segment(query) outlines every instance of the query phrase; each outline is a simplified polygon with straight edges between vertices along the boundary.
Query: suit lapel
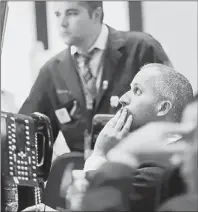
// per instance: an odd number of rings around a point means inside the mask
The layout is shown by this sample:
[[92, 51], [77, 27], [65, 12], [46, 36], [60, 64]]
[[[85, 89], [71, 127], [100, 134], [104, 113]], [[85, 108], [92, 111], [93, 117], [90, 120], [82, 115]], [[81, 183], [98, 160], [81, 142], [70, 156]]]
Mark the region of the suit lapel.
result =
[[62, 58], [60, 63], [59, 65], [59, 69], [61, 78], [65, 81], [66, 86], [68, 87], [67, 89], [71, 91], [74, 97], [78, 100], [79, 100], [82, 105], [85, 105], [85, 100], [82, 88], [80, 79], [78, 75], [74, 60], [73, 59], [70, 53], [70, 49], [69, 49], [65, 51], [64, 58]]
[[[119, 32], [109, 27], [109, 35], [108, 39], [107, 48], [105, 52], [104, 61], [104, 65], [103, 72], [98, 95], [96, 99], [96, 103], [95, 110], [96, 112], [102, 100], [104, 96], [104, 95], [107, 91], [111, 85], [112, 79], [113, 79], [113, 75], [117, 67], [117, 65], [122, 55], [120, 48], [125, 45], [125, 40]], [[103, 83], [105, 81], [109, 82], [108, 83], [108, 88], [104, 90]]]

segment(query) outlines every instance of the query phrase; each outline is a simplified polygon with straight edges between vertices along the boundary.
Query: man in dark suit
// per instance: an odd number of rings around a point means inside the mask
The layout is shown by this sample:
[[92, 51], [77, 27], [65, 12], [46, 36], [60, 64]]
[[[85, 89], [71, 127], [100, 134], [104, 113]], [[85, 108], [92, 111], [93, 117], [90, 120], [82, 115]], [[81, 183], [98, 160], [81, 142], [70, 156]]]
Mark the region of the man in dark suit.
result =
[[[129, 112], [127, 114], [124, 109], [121, 114], [117, 113], [115, 117], [110, 120], [100, 133], [95, 145], [93, 155], [87, 159], [85, 166], [85, 171], [98, 170], [105, 162], [104, 158], [109, 161], [108, 155], [116, 144], [119, 143], [116, 148], [117, 152], [114, 157], [114, 161], [124, 161], [128, 165], [133, 164], [129, 156], [131, 152], [135, 155], [140, 152], [144, 142], [149, 143], [149, 148], [147, 147], [148, 154], [153, 153], [153, 157], [148, 158], [142, 154], [139, 155], [142, 163], [138, 164], [137, 168], [131, 176], [130, 201], [131, 211], [153, 211], [164, 201], [172, 196], [184, 191], [185, 187], [183, 182], [179, 176], [177, 168], [169, 166], [161, 153], [155, 154], [155, 150], [159, 146], [153, 141], [158, 140], [164, 144], [178, 141], [182, 135], [170, 133], [164, 138], [160, 138], [159, 134], [161, 133], [160, 126], [155, 129], [154, 127], [147, 130], [143, 126], [148, 123], [153, 121], [180, 122], [182, 115], [183, 108], [192, 100], [193, 96], [192, 88], [188, 80], [181, 74], [169, 67], [159, 64], [149, 64], [142, 67], [133, 80], [131, 84], [131, 89], [119, 99], [125, 109]], [[109, 181], [108, 174], [102, 169], [91, 181], [99, 187], [98, 183], [102, 182], [106, 183], [103, 176], [107, 176], [107, 181]], [[120, 140], [123, 136], [123, 132], [127, 128], [136, 131], [127, 138], [128, 142], [125, 147], [125, 141]], [[123, 176], [128, 173], [122, 170]], [[112, 171], [115, 177], [117, 176], [116, 172]], [[99, 162], [100, 158], [103, 158], [102, 162]], [[133, 147], [136, 143], [137, 148]], [[124, 182], [123, 179], [119, 182]], [[118, 187], [116, 183], [112, 182]], [[132, 117], [130, 121], [130, 116]], [[161, 126], [163, 128], [163, 123]], [[100, 175], [102, 176], [100, 180]]]
[[[186, 77], [173, 69], [165, 65], [156, 63], [151, 63], [142, 67], [130, 84], [131, 88], [119, 99], [123, 107], [122, 112], [120, 111], [108, 122], [102, 130], [97, 139], [92, 156], [88, 158], [85, 164], [86, 170], [89, 170], [89, 166], [93, 167], [92, 163], [100, 158], [105, 158], [108, 151], [127, 135], [127, 133], [131, 132], [141, 127], [150, 122], [155, 121], [180, 122], [183, 109], [193, 98], [193, 92], [191, 84]], [[179, 135], [170, 136], [170, 141], [179, 139]]]
[[[50, 118], [53, 130], [54, 141], [57, 137], [59, 130], [61, 130], [71, 151], [78, 151], [83, 152], [84, 146], [83, 142], [85, 129], [90, 129], [92, 118], [94, 114], [101, 113], [113, 113], [109, 104], [110, 96], [120, 96], [127, 90], [134, 76], [144, 64], [154, 62], [171, 64], [160, 43], [150, 35], [140, 32], [124, 32], [118, 31], [102, 23], [103, 18], [102, 1], [89, 1], [85, 2], [64, 1], [54, 3], [54, 12], [57, 17], [57, 21], [60, 34], [68, 48], [63, 51], [48, 61], [41, 69], [28, 97], [18, 113], [29, 114], [36, 111], [43, 113]], [[83, 62], [83, 56], [91, 52], [94, 50], [88, 65]], [[92, 83], [85, 83], [84, 70], [88, 70]], [[95, 87], [89, 85], [95, 83]]]
[[[195, 101], [191, 102], [185, 109], [179, 119], [180, 123], [161, 122], [151, 123], [144, 126], [130, 134], [129, 136], [120, 142], [105, 155], [108, 162], [103, 164], [100, 168], [92, 173], [90, 186], [83, 202], [82, 211], [155, 211], [164, 201], [176, 196], [160, 208], [160, 211], [197, 211], [197, 159], [197, 96]], [[187, 90], [183, 92], [186, 88], [185, 83], [180, 84], [179, 80], [174, 79], [176, 83], [174, 87], [180, 91], [180, 95], [187, 99], [190, 100]], [[168, 135], [180, 135], [182, 138], [182, 142], [178, 141], [176, 143], [166, 144]], [[187, 193], [181, 196], [177, 196], [183, 194], [187, 187]], [[147, 91], [142, 88], [144, 91], [138, 98]], [[173, 94], [176, 90], [172, 86]], [[177, 105], [180, 97], [177, 96]], [[148, 166], [149, 161], [154, 163]], [[148, 93], [144, 95], [145, 100]], [[137, 116], [135, 121], [137, 124]], [[130, 109], [133, 109], [131, 104]], [[139, 167], [140, 164], [145, 164]], [[178, 107], [176, 111], [178, 112]]]

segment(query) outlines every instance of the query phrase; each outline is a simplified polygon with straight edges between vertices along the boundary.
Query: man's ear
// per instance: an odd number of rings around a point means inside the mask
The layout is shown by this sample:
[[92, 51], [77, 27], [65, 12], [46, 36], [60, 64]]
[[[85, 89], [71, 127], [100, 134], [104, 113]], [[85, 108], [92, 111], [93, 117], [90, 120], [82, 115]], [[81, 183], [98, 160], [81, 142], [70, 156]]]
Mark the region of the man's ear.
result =
[[92, 18], [94, 18], [96, 20], [100, 20], [102, 15], [102, 8], [101, 7], [97, 7], [93, 13]]
[[157, 116], [163, 116], [167, 114], [170, 110], [172, 107], [172, 103], [171, 102], [167, 100], [168, 101], [163, 101], [159, 103], [158, 107]]

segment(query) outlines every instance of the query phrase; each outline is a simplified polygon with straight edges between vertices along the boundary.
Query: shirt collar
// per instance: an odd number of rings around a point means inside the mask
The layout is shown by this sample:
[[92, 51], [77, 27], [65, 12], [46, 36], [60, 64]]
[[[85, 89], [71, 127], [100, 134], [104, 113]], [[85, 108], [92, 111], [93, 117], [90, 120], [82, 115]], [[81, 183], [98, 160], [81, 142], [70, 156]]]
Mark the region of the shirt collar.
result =
[[[103, 24], [99, 35], [97, 39], [93, 45], [89, 48], [88, 52], [92, 51], [95, 48], [99, 48], [97, 49], [103, 50], [105, 49], [108, 37], [109, 31], [107, 26]], [[71, 48], [71, 54], [73, 55], [78, 52], [78, 48], [77, 47], [72, 45]]]

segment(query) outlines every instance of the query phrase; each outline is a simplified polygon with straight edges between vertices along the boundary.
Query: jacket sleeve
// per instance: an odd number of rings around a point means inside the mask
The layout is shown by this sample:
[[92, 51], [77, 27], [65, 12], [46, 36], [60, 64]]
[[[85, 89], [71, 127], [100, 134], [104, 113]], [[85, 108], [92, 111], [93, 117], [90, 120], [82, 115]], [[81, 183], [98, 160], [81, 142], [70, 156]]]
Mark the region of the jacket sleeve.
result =
[[19, 111], [20, 114], [29, 115], [34, 112], [39, 112], [44, 114], [49, 117], [52, 126], [53, 132], [54, 141], [56, 140], [59, 130], [58, 125], [53, 108], [52, 103], [50, 100], [50, 95], [52, 95], [52, 85], [52, 81], [50, 77], [46, 64], [40, 71], [38, 76], [31, 90], [29, 95], [23, 104]]
[[140, 46], [139, 56], [138, 61], [139, 59], [139, 67], [141, 67], [145, 65], [145, 64], [152, 63], [159, 63], [172, 67], [172, 64], [166, 53], [163, 48], [161, 44], [150, 35], [146, 35], [148, 36], [143, 40], [142, 41]]
[[[83, 209], [89, 210], [90, 209], [99, 210], [130, 211], [155, 211], [155, 210], [159, 203], [158, 198], [160, 195], [161, 190], [160, 187], [164, 172], [164, 169], [154, 166], [150, 166], [141, 167], [136, 170], [132, 170], [130, 167], [119, 164], [111, 163], [107, 163], [100, 168], [100, 169], [96, 171], [92, 171], [88, 172], [88, 177], [90, 180], [90, 187], [84, 200]], [[104, 192], [103, 198], [99, 198], [103, 190]], [[93, 202], [97, 202], [97, 204], [93, 206]], [[113, 190], [116, 193], [113, 196]]]
[[92, 154], [90, 157], [88, 157], [84, 164], [84, 171], [86, 172], [91, 170], [95, 170], [97, 169], [105, 163], [107, 162], [107, 158], [106, 160], [105, 158], [100, 156], [96, 156]]
[[136, 171], [133, 176], [133, 180], [131, 193], [130, 195], [131, 211], [155, 211], [156, 209], [159, 205], [161, 201], [162, 185], [165, 173], [165, 169], [161, 167], [155, 165], [146, 164], [144, 165], [138, 169]]
[[128, 197], [129, 197], [131, 189], [133, 171], [131, 168], [121, 164], [107, 162], [107, 163], [103, 165], [100, 169], [92, 171], [87, 171], [87, 177], [90, 182], [90, 185], [86, 194], [83, 200], [82, 211], [129, 211], [130, 207], [130, 202]]

